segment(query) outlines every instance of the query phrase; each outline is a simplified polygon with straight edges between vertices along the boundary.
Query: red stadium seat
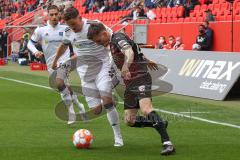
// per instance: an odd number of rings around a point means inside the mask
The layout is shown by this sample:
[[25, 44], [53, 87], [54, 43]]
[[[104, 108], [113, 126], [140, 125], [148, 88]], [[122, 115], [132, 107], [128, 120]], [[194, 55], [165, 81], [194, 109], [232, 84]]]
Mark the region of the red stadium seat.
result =
[[195, 17], [191, 17], [190, 20], [192, 22], [197, 22], [197, 18]]
[[213, 10], [213, 4], [209, 4], [208, 7], [209, 10]]
[[162, 8], [161, 11], [162, 18], [166, 18], [167, 17], [166, 8]]
[[178, 22], [183, 23], [184, 22], [184, 18], [178, 18]]
[[172, 23], [173, 22], [172, 18], [168, 17], [167, 20], [168, 23]]
[[194, 11], [199, 12], [201, 8], [201, 6], [200, 5], [196, 5], [194, 8]]
[[167, 8], [166, 11], [167, 18], [168, 17], [172, 17], [171, 10], [171, 8]]
[[184, 19], [184, 22], [190, 22], [190, 18], [188, 17]]
[[172, 21], [173, 22], [178, 22], [178, 19], [177, 18], [173, 18]]
[[235, 20], [240, 20], [240, 15], [236, 15], [235, 18]]
[[214, 4], [218, 4], [219, 2], [219, 0], [213, 0], [212, 4], [213, 3]]
[[196, 13], [195, 12], [191, 12], [190, 15], [190, 17], [196, 17]]
[[202, 12], [206, 11], [208, 8], [209, 7], [205, 4], [201, 5], [201, 10], [200, 8], [201, 12]]
[[222, 4], [227, 3], [226, 0], [219, 0], [219, 3]]
[[162, 18], [161, 23], [167, 23], [167, 18]]
[[224, 10], [229, 10], [229, 3], [222, 3], [221, 6], [221, 10], [226, 11]]
[[177, 8], [177, 10], [178, 18], [183, 17], [184, 11], [184, 10], [183, 6], [181, 6]]
[[220, 12], [220, 6], [221, 8], [220, 4], [214, 4], [213, 10], [218, 12], [219, 10]]
[[197, 17], [197, 22], [203, 22], [204, 20], [204, 18], [202, 17]]

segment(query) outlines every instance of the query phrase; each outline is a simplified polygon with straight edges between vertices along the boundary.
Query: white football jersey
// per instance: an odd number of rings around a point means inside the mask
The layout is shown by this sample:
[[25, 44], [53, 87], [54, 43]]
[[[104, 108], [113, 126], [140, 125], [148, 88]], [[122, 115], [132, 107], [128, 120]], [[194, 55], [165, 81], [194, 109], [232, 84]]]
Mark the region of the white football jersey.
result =
[[[65, 30], [67, 27], [68, 26], [58, 24], [58, 25], [53, 28], [48, 22], [46, 26], [36, 28], [32, 36], [31, 35], [31, 40], [34, 42], [40, 42], [40, 43], [42, 46], [43, 51], [48, 68], [51, 67], [52, 64], [56, 53], [58, 48], [62, 42], [63, 40]], [[60, 58], [58, 61], [58, 64], [66, 62], [70, 57], [70, 53], [69, 48]]]
[[[67, 44], [71, 43], [73, 46], [74, 53], [78, 55], [76, 56], [85, 56], [83, 55], [97, 56], [95, 57], [102, 60], [106, 60], [106, 58], [109, 58], [108, 53], [109, 52], [105, 47], [101, 45], [97, 45], [96, 43], [91, 40], [90, 41], [87, 37], [88, 29], [91, 24], [92, 23], [101, 22], [97, 20], [91, 20], [83, 19], [84, 24], [82, 29], [81, 32], [76, 33], [74, 32], [69, 28], [67, 28], [65, 32], [64, 37], [63, 43], [66, 44]], [[105, 27], [107, 28], [108, 32], [112, 33], [112, 30], [106, 26]]]

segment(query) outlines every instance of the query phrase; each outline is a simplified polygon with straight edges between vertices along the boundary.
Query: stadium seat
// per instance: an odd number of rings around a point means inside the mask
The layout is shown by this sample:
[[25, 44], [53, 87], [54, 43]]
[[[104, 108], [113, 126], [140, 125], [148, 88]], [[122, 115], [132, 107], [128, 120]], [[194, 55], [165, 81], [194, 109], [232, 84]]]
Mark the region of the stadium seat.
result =
[[213, 9], [213, 10], [217, 12], [220, 11], [220, 4], [214, 4]]
[[167, 17], [166, 8], [162, 8], [161, 10], [161, 14], [162, 16], [160, 17], [165, 18]]
[[229, 10], [229, 3], [222, 3], [221, 6], [221, 10], [226, 11], [224, 10]]
[[172, 22], [178, 22], [178, 18], [172, 18]]
[[204, 20], [204, 18], [202, 17], [197, 17], [197, 22], [203, 22]]
[[190, 20], [192, 22], [197, 22], [197, 18], [195, 17], [191, 17]]
[[167, 8], [166, 11], [167, 18], [168, 16], [169, 18], [172, 17], [171, 11], [172, 9], [171, 8]]
[[183, 23], [184, 22], [184, 18], [178, 18], [178, 22]]
[[190, 18], [188, 17], [184, 19], [184, 22], [190, 22]]
[[204, 5], [201, 5], [201, 9], [200, 10], [201, 12], [205, 12], [207, 10], [208, 6], [206, 4], [202, 4]]
[[162, 18], [161, 21], [161, 23], [167, 23], [167, 18]]
[[183, 6], [181, 6], [177, 8], [177, 10], [178, 18], [183, 17], [184, 11], [184, 10]]
[[219, 2], [219, 0], [213, 0], [212, 4], [213, 3], [214, 4], [218, 4]]
[[235, 18], [235, 20], [240, 20], [240, 15], [236, 15]]
[[213, 4], [209, 4], [208, 7], [209, 10], [213, 10]]

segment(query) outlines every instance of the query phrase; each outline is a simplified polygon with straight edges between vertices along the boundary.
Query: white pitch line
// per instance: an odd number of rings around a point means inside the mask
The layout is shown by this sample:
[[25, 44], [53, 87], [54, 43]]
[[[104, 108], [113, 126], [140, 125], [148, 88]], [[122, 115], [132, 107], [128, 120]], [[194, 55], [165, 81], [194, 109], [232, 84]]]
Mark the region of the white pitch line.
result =
[[211, 112], [178, 112], [181, 114], [206, 114]]
[[22, 81], [14, 79], [4, 77], [0, 77], [0, 79], [11, 81], [23, 84], [27, 84], [28, 85], [37, 87], [41, 88], [50, 89], [48, 90], [53, 90], [53, 89], [47, 86], [35, 84], [33, 83]]
[[[200, 121], [213, 124], [219, 125], [226, 126], [234, 128], [240, 129], [240, 126], [228, 123], [215, 121], [210, 120], [194, 116], [186, 115], [180, 113], [172, 112], [169, 111], [156, 108], [155, 109], [156, 111], [164, 113], [173, 115], [178, 116], [184, 117]], [[28, 85], [37, 87], [42, 88], [49, 89], [47, 90], [52, 90], [52, 88], [42, 85], [40, 85], [28, 82], [18, 80], [9, 78], [3, 77], [0, 76], [0, 79], [11, 81], [23, 84], [27, 84]], [[123, 102], [118, 102], [121, 104], [123, 104]]]
[[166, 111], [167, 110], [156, 109], [155, 107], [155, 110], [160, 112], [173, 115], [178, 116], [184, 117], [187, 118], [196, 120], [209, 123], [214, 124], [226, 126], [240, 129], [240, 126], [228, 123], [215, 121], [202, 118], [194, 116], [186, 115], [174, 112]]

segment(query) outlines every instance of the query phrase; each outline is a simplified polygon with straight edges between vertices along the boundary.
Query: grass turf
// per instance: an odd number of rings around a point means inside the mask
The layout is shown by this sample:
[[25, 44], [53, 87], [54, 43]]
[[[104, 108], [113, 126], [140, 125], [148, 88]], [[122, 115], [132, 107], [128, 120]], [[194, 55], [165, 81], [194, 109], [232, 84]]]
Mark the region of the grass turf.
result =
[[[177, 154], [169, 157], [162, 157], [159, 153], [161, 148], [159, 135], [154, 130], [149, 128], [141, 129], [130, 128], [125, 126], [122, 120], [123, 110], [120, 104], [118, 108], [121, 116], [121, 126], [125, 144], [124, 148], [113, 148], [113, 141], [112, 132], [105, 115], [88, 123], [77, 123], [71, 126], [60, 120], [55, 116], [54, 109], [55, 105], [59, 102], [60, 98], [56, 92], [49, 90], [15, 82], [0, 79], [0, 159], [9, 160], [20, 160], [41, 159], [48, 160], [52, 159], [67, 160], [71, 159], [88, 160], [130, 160], [134, 159], [143, 160], [168, 159], [173, 160], [238, 160], [240, 155], [239, 151], [240, 147], [240, 134], [239, 129], [197, 121], [195, 120], [159, 113], [165, 118], [170, 119], [170, 124], [168, 130], [171, 137], [177, 148]], [[207, 112], [209, 113], [193, 115], [211, 120], [230, 123], [236, 125], [240, 125], [240, 108], [239, 101], [233, 102], [219, 102], [182, 96], [168, 95], [154, 98], [154, 107], [174, 112], [192, 111], [193, 112]], [[10, 65], [5, 67], [0, 68], [0, 77], [5, 77], [34, 83], [44, 85], [48, 85], [46, 72], [29, 72], [27, 67], [18, 67], [14, 65]], [[85, 128], [90, 130], [93, 134], [95, 138], [91, 149], [85, 150], [78, 150], [73, 147], [71, 138], [73, 133], [79, 128]]]

